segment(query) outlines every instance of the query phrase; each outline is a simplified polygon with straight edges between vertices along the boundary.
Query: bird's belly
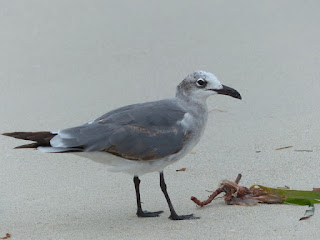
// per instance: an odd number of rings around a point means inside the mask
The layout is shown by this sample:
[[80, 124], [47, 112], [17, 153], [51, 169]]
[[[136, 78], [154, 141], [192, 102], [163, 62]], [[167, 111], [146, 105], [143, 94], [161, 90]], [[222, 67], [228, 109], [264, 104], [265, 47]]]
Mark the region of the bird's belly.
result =
[[72, 154], [92, 160], [95, 162], [105, 164], [109, 166], [109, 171], [114, 172], [122, 172], [127, 173], [131, 175], [138, 176], [151, 172], [162, 171], [165, 167], [174, 162], [170, 160], [176, 154], [163, 158], [155, 160], [131, 160], [125, 159], [105, 152], [101, 152], [95, 151], [97, 152], [76, 152], [72, 153]]

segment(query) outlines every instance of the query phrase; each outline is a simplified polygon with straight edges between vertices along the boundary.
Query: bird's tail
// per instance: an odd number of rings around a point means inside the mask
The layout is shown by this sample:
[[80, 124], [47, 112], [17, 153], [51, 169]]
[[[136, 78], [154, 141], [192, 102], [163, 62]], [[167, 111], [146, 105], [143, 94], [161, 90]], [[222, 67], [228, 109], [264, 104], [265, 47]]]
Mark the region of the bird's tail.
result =
[[42, 131], [40, 132], [19, 132], [3, 133], [2, 135], [13, 137], [19, 139], [34, 141], [35, 143], [28, 144], [15, 147], [16, 149], [21, 148], [36, 148], [40, 146], [45, 147], [50, 147], [50, 141], [56, 134], [46, 131]]

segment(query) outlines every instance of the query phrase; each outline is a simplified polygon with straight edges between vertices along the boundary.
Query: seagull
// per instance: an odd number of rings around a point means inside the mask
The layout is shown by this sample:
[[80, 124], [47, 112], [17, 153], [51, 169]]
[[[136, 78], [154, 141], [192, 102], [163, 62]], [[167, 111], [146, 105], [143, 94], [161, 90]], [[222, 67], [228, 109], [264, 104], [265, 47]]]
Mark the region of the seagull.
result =
[[208, 110], [206, 101], [209, 96], [218, 94], [227, 95], [241, 100], [241, 94], [234, 89], [221, 84], [217, 77], [210, 72], [196, 71], [187, 76], [177, 87], [175, 97], [168, 99], [125, 106], [111, 111], [94, 120], [82, 125], [53, 132], [46, 131], [34, 132], [20, 132], [2, 133], [5, 135], [19, 139], [30, 140], [34, 143], [19, 146], [15, 148], [34, 148], [46, 153], [70, 153], [112, 166], [111, 171], [129, 173], [133, 178], [136, 193], [137, 217], [158, 217], [163, 211], [150, 212], [142, 210], [140, 194], [140, 177], [144, 174], [152, 172], [160, 172], [160, 186], [168, 204], [170, 212], [169, 218], [173, 220], [198, 219], [194, 214], [184, 215], [178, 215], [175, 210], [168, 194], [163, 172], [164, 168], [184, 157], [199, 141], [204, 132], [208, 116]]

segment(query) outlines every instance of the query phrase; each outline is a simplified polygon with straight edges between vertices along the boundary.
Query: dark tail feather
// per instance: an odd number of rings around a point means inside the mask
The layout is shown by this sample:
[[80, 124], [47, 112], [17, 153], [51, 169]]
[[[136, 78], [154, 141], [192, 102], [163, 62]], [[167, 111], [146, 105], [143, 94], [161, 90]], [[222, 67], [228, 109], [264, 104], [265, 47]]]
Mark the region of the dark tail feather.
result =
[[28, 144], [15, 147], [16, 148], [36, 148], [40, 146], [52, 146], [50, 145], [50, 141], [56, 134], [50, 133], [52, 132], [43, 131], [41, 132], [21, 132], [3, 133], [2, 135], [13, 137], [19, 139], [28, 140], [36, 142], [37, 143]]

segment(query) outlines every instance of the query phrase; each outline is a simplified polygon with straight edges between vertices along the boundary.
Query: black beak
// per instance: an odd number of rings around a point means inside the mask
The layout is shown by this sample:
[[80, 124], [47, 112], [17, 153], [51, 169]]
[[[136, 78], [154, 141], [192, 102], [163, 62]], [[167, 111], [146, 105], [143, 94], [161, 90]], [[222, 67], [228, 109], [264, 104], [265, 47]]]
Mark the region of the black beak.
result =
[[242, 98], [239, 92], [236, 90], [227, 86], [223, 85], [222, 84], [223, 88], [218, 90], [214, 89], [212, 89], [218, 93], [218, 94], [227, 95], [238, 99], [242, 99]]

